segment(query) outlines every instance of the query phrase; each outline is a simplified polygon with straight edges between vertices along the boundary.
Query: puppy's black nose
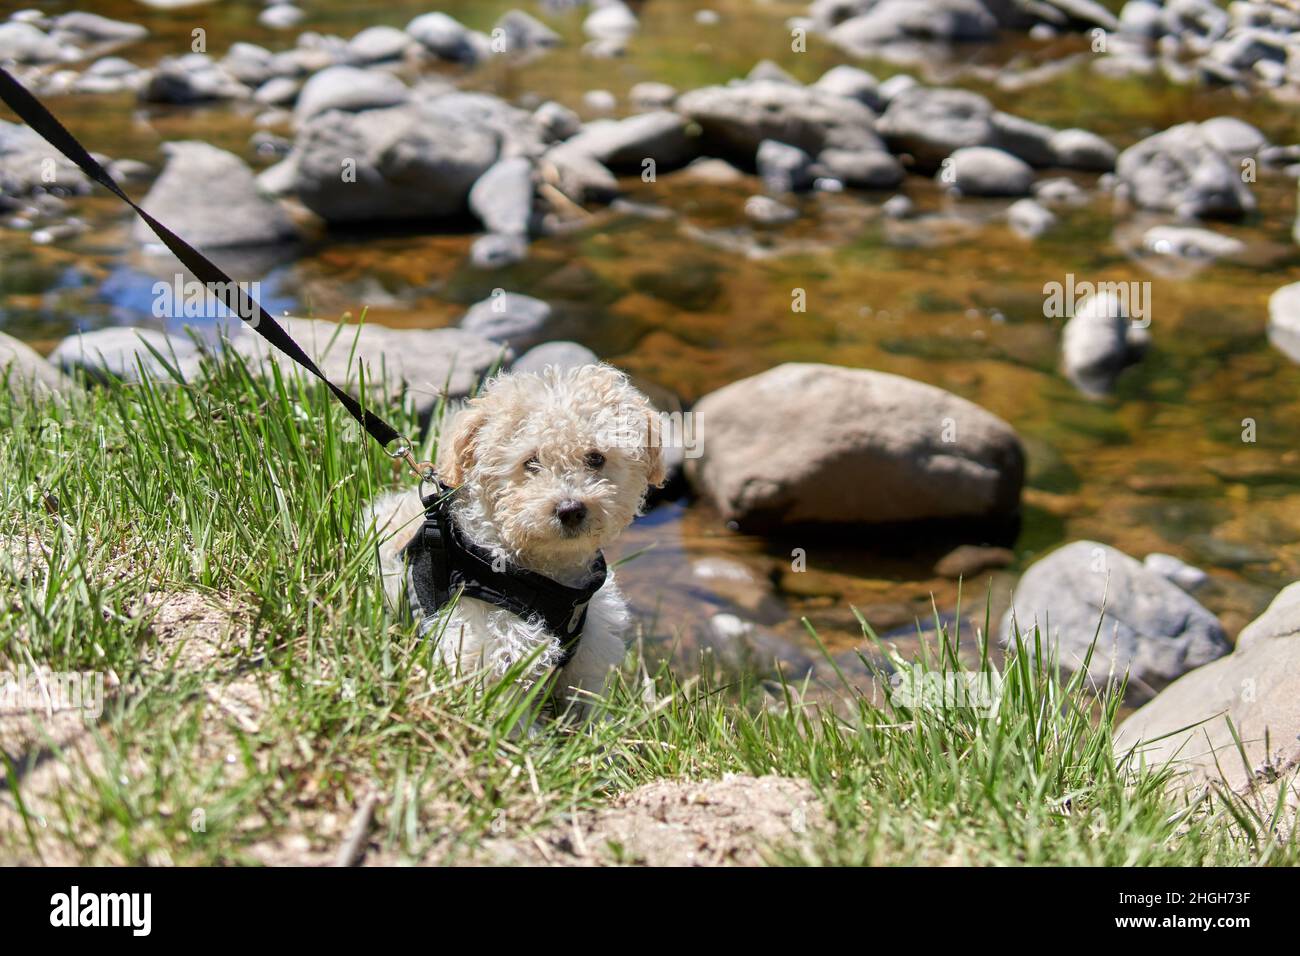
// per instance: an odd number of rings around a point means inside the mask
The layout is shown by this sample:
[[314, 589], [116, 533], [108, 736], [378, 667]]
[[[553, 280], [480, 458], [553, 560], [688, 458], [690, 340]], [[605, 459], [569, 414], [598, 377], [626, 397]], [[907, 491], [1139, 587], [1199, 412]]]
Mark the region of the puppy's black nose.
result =
[[587, 508], [582, 502], [572, 499], [561, 501], [556, 507], [555, 513], [562, 526], [568, 529], [575, 529], [584, 521], [587, 514]]

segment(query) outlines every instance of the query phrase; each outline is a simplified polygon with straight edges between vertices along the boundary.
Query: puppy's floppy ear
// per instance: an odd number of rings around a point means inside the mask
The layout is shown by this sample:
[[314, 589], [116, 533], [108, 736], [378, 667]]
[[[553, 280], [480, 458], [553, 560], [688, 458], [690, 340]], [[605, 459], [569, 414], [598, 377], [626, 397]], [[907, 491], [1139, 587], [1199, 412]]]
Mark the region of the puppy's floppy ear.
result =
[[646, 470], [647, 484], [652, 487], [659, 487], [666, 481], [666, 473], [662, 448], [662, 429], [659, 412], [646, 401], [644, 413], [646, 419], [645, 442], [642, 452]]
[[472, 405], [463, 409], [455, 416], [448, 433], [440, 447], [438, 469], [440, 478], [447, 484], [454, 487], [463, 483], [476, 460], [478, 436], [488, 417], [484, 409]]

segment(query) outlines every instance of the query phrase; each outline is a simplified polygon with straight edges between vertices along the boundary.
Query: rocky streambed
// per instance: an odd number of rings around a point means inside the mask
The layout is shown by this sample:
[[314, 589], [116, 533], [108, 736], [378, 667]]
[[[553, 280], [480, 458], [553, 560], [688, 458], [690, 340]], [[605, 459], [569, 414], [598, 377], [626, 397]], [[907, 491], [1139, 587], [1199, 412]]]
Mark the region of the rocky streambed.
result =
[[[427, 411], [443, 384], [460, 394], [499, 359], [520, 367], [603, 358], [627, 369], [688, 426], [675, 482], [626, 539], [626, 582], [652, 639], [714, 651], [759, 670], [814, 666], [805, 618], [847, 665], [862, 643], [854, 609], [906, 650], [935, 618], [982, 626], [986, 594], [995, 631], [1007, 633], [1013, 585], [1021, 624], [1051, 615], [1064, 660], [1073, 663], [1106, 602], [1107, 652], [1093, 661], [1094, 677], [1132, 667], [1134, 703], [1231, 652], [1236, 635], [1300, 575], [1300, 402], [1300, 260], [1293, 236], [1300, 155], [1293, 103], [1300, 84], [1300, 14], [1290, 2], [919, 0], [780, 2], [392, 3], [370, 11], [332, 0], [254, 7], [213, 2], [184, 7], [109, 0], [89, 15], [65, 3], [14, 12], [0, 28], [0, 55], [162, 219], [224, 264], [321, 352], [339, 320], [366, 316], [356, 355], [391, 372], [394, 395]], [[51, 389], [74, 387], [66, 373], [132, 375], [146, 337], [188, 375], [200, 365], [187, 328], [214, 342], [213, 320], [143, 229], [21, 127], [0, 126], [0, 355]], [[255, 339], [232, 326], [234, 347], [263, 362]], [[332, 375], [355, 370], [337, 349], [326, 359]]]

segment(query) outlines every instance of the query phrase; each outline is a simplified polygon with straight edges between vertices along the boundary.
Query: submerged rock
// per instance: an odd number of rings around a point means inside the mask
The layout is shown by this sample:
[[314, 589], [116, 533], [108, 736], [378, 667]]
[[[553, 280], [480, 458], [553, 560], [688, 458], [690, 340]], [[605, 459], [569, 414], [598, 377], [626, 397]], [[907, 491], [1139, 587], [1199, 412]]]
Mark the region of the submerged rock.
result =
[[1023, 196], [1029, 194], [1033, 185], [1034, 175], [1032, 168], [1025, 162], [1001, 150], [988, 147], [967, 147], [955, 151], [945, 162], [937, 177], [942, 184], [950, 185], [964, 195], [975, 196]]
[[766, 531], [810, 525], [847, 525], [957, 518], [1002, 518], [1018, 512], [1025, 456], [1016, 434], [1005, 422], [970, 402], [932, 386], [883, 372], [826, 365], [791, 363], [729, 385], [702, 398], [694, 410], [703, 435], [703, 456], [686, 462], [690, 482], [717, 507], [724, 519], [746, 530]]
[[1134, 327], [1126, 302], [1115, 291], [1105, 291], [1089, 296], [1080, 303], [1063, 330], [1062, 347], [1064, 365], [1067, 376], [1085, 394], [1099, 396], [1110, 393], [1123, 370], [1141, 359], [1147, 347], [1148, 335], [1145, 328]]

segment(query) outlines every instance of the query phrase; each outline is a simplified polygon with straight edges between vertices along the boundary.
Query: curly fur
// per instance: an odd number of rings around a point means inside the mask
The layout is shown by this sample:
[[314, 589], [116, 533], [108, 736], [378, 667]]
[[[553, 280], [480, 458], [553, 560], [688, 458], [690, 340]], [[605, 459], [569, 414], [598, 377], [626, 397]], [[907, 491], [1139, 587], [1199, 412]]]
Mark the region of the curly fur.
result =
[[[640, 512], [648, 488], [665, 480], [655, 413], [647, 399], [617, 370], [604, 364], [561, 371], [550, 367], [538, 373], [496, 376], [455, 416], [439, 448], [438, 472], [446, 483], [457, 488], [451, 518], [467, 538], [495, 555], [574, 587], [589, 579], [597, 552], [612, 543]], [[562, 658], [559, 641], [535, 619], [525, 620], [499, 607], [463, 597], [443, 625], [440, 614], [422, 621], [423, 633], [438, 634], [440, 656], [458, 672], [483, 672], [498, 680], [510, 667], [536, 654], [523, 679], [527, 683], [544, 679]], [[576, 654], [555, 676], [554, 692], [565, 702], [584, 710], [585, 692], [601, 693], [610, 672], [623, 661], [630, 613], [611, 573], [589, 605], [587, 621]], [[380, 534], [379, 555], [385, 591], [393, 605], [399, 604], [408, 574], [401, 552], [419, 528], [424, 514], [417, 491], [384, 495], [370, 505], [366, 519]], [[565, 527], [556, 508], [575, 501], [586, 507], [586, 517], [577, 527]], [[593, 452], [604, 457], [603, 464], [592, 466]]]

